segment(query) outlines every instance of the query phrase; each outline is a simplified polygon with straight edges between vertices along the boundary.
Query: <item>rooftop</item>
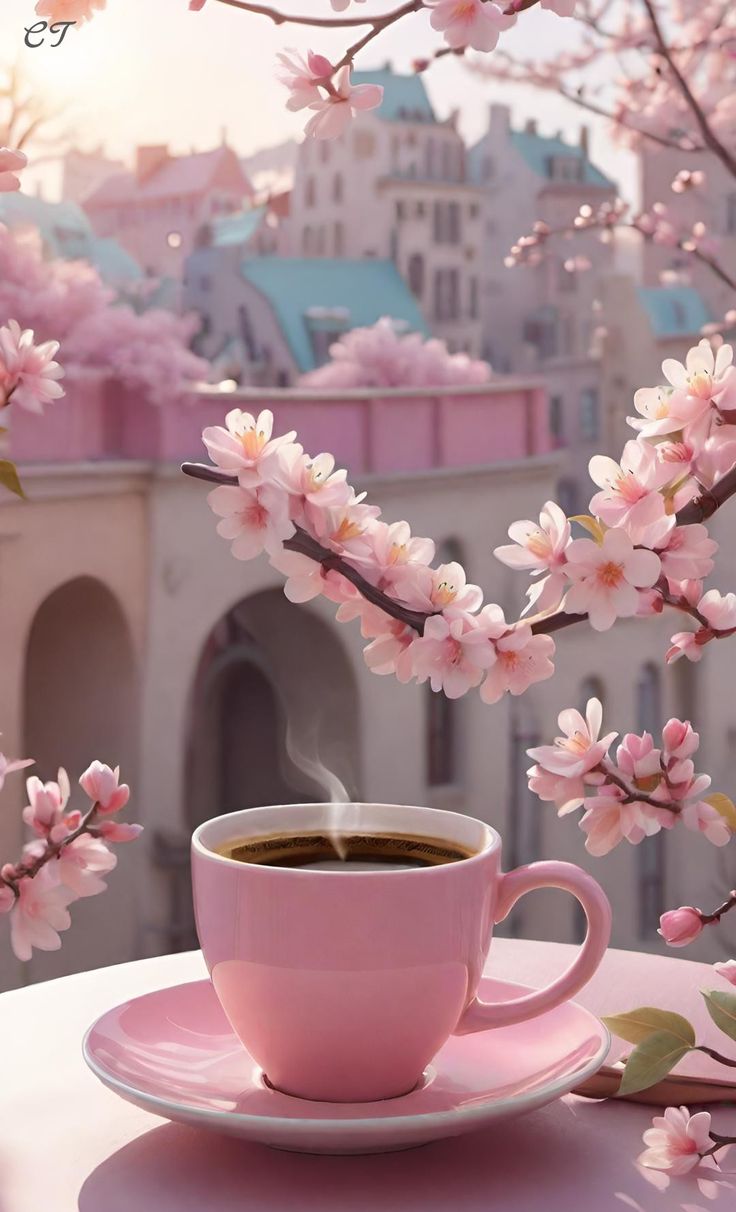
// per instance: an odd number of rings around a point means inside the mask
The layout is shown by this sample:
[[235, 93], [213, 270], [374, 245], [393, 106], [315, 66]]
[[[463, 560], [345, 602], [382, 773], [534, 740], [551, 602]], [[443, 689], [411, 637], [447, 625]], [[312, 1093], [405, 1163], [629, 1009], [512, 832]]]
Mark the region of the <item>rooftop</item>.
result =
[[230, 148], [224, 145], [207, 152], [198, 152], [181, 156], [166, 156], [161, 163], [141, 179], [134, 172], [128, 171], [116, 173], [109, 177], [85, 199], [85, 206], [122, 205], [127, 202], [199, 195], [208, 191], [217, 173], [228, 161], [242, 174], [244, 197], [249, 189], [249, 184], [237, 158]]
[[[544, 136], [529, 130], [515, 131], [509, 129], [509, 139], [512, 146], [522, 157], [530, 169], [543, 179], [564, 184], [566, 179], [554, 168], [561, 161], [575, 162], [581, 166], [567, 183], [574, 184], [585, 184], [601, 188], [615, 188], [614, 182], [592, 163], [584, 147], [566, 142], [559, 136]], [[468, 160], [471, 174], [476, 181], [481, 181], [486, 142], [484, 138], [469, 149]]]
[[662, 338], [681, 336], [689, 336], [699, 333], [701, 328], [710, 321], [712, 317], [701, 295], [694, 287], [685, 285], [638, 288], [638, 297], [646, 312], [655, 336]]
[[104, 281], [114, 285], [132, 282], [143, 278], [141, 266], [112, 238], [101, 238], [95, 234], [85, 212], [75, 202], [65, 201], [52, 203], [17, 191], [17, 193], [0, 194], [0, 220], [10, 228], [33, 227], [38, 231], [47, 255], [65, 260], [85, 260], [96, 267]]
[[308, 259], [273, 257], [244, 260], [240, 272], [269, 302], [300, 371], [315, 369], [316, 363], [311, 335], [320, 321], [320, 310], [341, 312], [339, 327], [346, 330], [371, 325], [385, 316], [402, 322], [411, 330], [430, 335], [419, 307], [393, 263], [387, 260]]
[[417, 121], [436, 124], [437, 119], [428, 96], [421, 74], [402, 75], [395, 73], [389, 66], [372, 71], [357, 71], [353, 73], [352, 80], [355, 84], [371, 83], [383, 86], [384, 94], [381, 107], [375, 111], [377, 116], [387, 121]]

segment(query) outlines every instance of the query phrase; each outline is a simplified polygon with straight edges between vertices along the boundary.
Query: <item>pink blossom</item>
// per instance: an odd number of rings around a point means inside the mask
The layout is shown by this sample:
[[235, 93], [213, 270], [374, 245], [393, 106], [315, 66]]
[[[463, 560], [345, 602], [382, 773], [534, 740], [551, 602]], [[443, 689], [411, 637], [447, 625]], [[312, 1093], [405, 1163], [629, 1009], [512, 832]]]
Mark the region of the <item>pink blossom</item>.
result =
[[628, 802], [625, 792], [616, 785], [602, 785], [597, 795], [585, 799], [586, 810], [579, 827], [586, 833], [586, 850], [597, 858], [606, 855], [623, 840], [636, 844], [658, 832], [664, 823], [664, 815], [645, 803], [637, 801]]
[[290, 48], [286, 53], [278, 53], [277, 58], [282, 68], [276, 78], [289, 89], [290, 95], [285, 107], [291, 111], [297, 111], [323, 101], [317, 84], [329, 82], [334, 72], [333, 65], [323, 56], [308, 50], [306, 58], [294, 49]]
[[6, 776], [9, 774], [28, 767], [33, 764], [33, 759], [9, 759], [0, 751], [0, 791], [3, 788]]
[[288, 501], [282, 490], [269, 484], [250, 488], [225, 485], [219, 486], [209, 493], [207, 499], [212, 510], [222, 519], [217, 526], [217, 532], [223, 537], [232, 541], [231, 552], [236, 559], [248, 560], [265, 551], [272, 554], [280, 550], [284, 541], [294, 535], [295, 527], [288, 514]]
[[108, 842], [117, 843], [125, 843], [135, 841], [143, 831], [143, 826], [136, 823], [126, 823], [110, 820], [104, 820], [94, 827], [94, 836], [98, 836]]
[[667, 1171], [677, 1176], [685, 1175], [698, 1164], [702, 1155], [708, 1151], [714, 1143], [710, 1135], [711, 1115], [707, 1112], [700, 1112], [690, 1117], [688, 1107], [668, 1107], [662, 1116], [653, 1117], [653, 1127], [644, 1132], [643, 1140], [647, 1148], [638, 1159], [640, 1164], [651, 1169]]
[[379, 507], [362, 504], [363, 493], [344, 506], [320, 510], [316, 519], [315, 535], [321, 545], [329, 548], [339, 554], [354, 558], [358, 562], [369, 559], [371, 548], [371, 531], [376, 518], [380, 513]]
[[561, 17], [570, 17], [574, 15], [577, 0], [540, 0], [540, 7], [552, 11]]
[[665, 912], [660, 918], [660, 924], [658, 932], [670, 946], [677, 947], [685, 946], [694, 941], [702, 932], [704, 925], [700, 911], [692, 906], [684, 906], [677, 909]]
[[[257, 418], [239, 409], [234, 409], [226, 414], [225, 428], [218, 426], [205, 427], [202, 435], [204, 443], [213, 462], [225, 470], [237, 472], [241, 487], [253, 487], [267, 478], [274, 464], [276, 452], [287, 443], [292, 443], [296, 435], [293, 431], [277, 438], [272, 438], [273, 414], [270, 410], [262, 410]], [[301, 453], [301, 447], [295, 448]]]
[[629, 423], [646, 438], [683, 430], [687, 441], [698, 450], [708, 436], [711, 427], [713, 402], [721, 402], [725, 393], [730, 394], [736, 386], [732, 364], [733, 352], [730, 346], [722, 345], [715, 356], [709, 341], [704, 339], [687, 353], [685, 366], [673, 359], [666, 359], [661, 366], [671, 388], [641, 389], [635, 393], [634, 403], [643, 420], [629, 418]]
[[0, 193], [17, 191], [20, 187], [20, 181], [16, 174], [26, 166], [28, 161], [24, 153], [6, 148], [0, 146]]
[[625, 444], [620, 464], [605, 455], [597, 455], [590, 459], [589, 470], [590, 477], [601, 489], [590, 501], [591, 512], [610, 526], [636, 526], [644, 516], [648, 524], [652, 519], [647, 509], [653, 494], [660, 513], [664, 514], [664, 503], [658, 491], [673, 477], [672, 469], [657, 457], [656, 448], [645, 440], [630, 440]]
[[699, 662], [702, 657], [704, 644], [713, 638], [711, 632], [701, 628], [698, 632], [677, 632], [671, 638], [671, 647], [667, 650], [666, 659], [668, 664], [673, 663], [684, 656], [693, 663]]
[[703, 833], [707, 840], [719, 847], [726, 845], [731, 839], [731, 831], [725, 819], [714, 806], [703, 800], [694, 799], [690, 802], [683, 803], [680, 816], [683, 825], [692, 831]]
[[66, 771], [62, 767], [58, 772], [58, 781], [44, 784], [36, 775], [27, 779], [26, 786], [29, 803], [23, 810], [23, 820], [41, 838], [48, 838], [53, 842], [61, 841], [70, 831], [69, 826], [64, 814], [70, 793], [70, 786]]
[[469, 615], [448, 619], [440, 614], [429, 617], [425, 623], [423, 636], [414, 641], [412, 652], [415, 673], [421, 683], [429, 678], [433, 691], [443, 690], [448, 698], [458, 698], [480, 683], [484, 672], [496, 659], [495, 650], [489, 638], [488, 628]]
[[44, 866], [33, 878], [25, 877], [19, 881], [19, 893], [10, 915], [11, 943], [14, 953], [20, 961], [30, 960], [33, 948], [47, 951], [58, 950], [62, 944], [58, 934], [72, 924], [67, 906], [76, 898], [72, 890], [60, 882], [57, 874], [50, 866]]
[[643, 791], [649, 789], [646, 785], [654, 778], [658, 783], [663, 773], [660, 765], [661, 751], [654, 747], [652, 736], [646, 732], [642, 735], [626, 734], [617, 750], [616, 757], [617, 764], [622, 773]]
[[350, 66], [346, 64], [337, 74], [332, 89], [325, 97], [311, 102], [309, 108], [316, 111], [305, 127], [305, 136], [321, 139], [335, 139], [343, 134], [357, 113], [375, 108], [381, 104], [383, 93], [383, 86], [368, 84], [352, 85], [350, 78]]
[[71, 22], [79, 24], [92, 19], [94, 12], [103, 10], [106, 6], [106, 0], [38, 0], [36, 7], [36, 12], [39, 17], [46, 18], [51, 25], [57, 22]]
[[638, 602], [638, 589], [652, 587], [660, 576], [661, 567], [659, 558], [652, 551], [635, 549], [629, 536], [622, 529], [616, 528], [606, 531], [600, 546], [590, 539], [575, 539], [567, 549], [566, 575], [574, 582], [565, 599], [565, 612], [573, 614], [587, 613], [592, 627], [598, 631], [608, 630], [618, 617], [631, 617], [636, 613]]
[[535, 606], [538, 611], [555, 609], [561, 603], [566, 582], [562, 570], [566, 562], [565, 551], [570, 541], [571, 528], [566, 516], [556, 503], [547, 501], [541, 512], [538, 525], [530, 520], [517, 521], [510, 526], [508, 533], [514, 544], [499, 546], [493, 551], [496, 558], [509, 567], [531, 571], [533, 576], [545, 572], [549, 574], [527, 591], [530, 600], [524, 613]]
[[304, 603], [322, 595], [325, 591], [327, 577], [338, 579], [339, 574], [325, 571], [322, 564], [300, 553], [282, 549], [270, 555], [270, 564], [287, 578], [284, 587], [285, 596], [294, 603]]
[[716, 963], [712, 966], [718, 975], [733, 985], [736, 985], [736, 959], [729, 959], [731, 960]]
[[556, 738], [554, 745], [537, 747], [527, 751], [529, 756], [544, 770], [567, 779], [578, 779], [586, 775], [601, 763], [618, 733], [612, 732], [599, 739], [602, 722], [602, 706], [598, 698], [590, 698], [587, 703], [585, 719], [575, 708], [564, 709], [558, 716], [558, 725], [564, 735]]
[[442, 612], [447, 619], [477, 612], [482, 604], [484, 594], [478, 586], [467, 582], [465, 570], [458, 562], [451, 562], [434, 568], [426, 568], [419, 566], [403, 566], [397, 570], [394, 582], [393, 595], [411, 608], [429, 613]]
[[698, 604], [698, 610], [714, 631], [726, 631], [736, 628], [736, 594], [732, 592], [722, 595], [717, 589], [711, 589], [703, 596]]
[[300, 385], [315, 388], [343, 389], [358, 387], [439, 387], [488, 382], [491, 376], [491, 368], [488, 363], [470, 358], [466, 353], [450, 353], [445, 342], [436, 338], [425, 339], [420, 333], [405, 333], [399, 330], [395, 321], [383, 316], [374, 325], [352, 329], [330, 346], [330, 362], [300, 377]]
[[705, 338], [688, 352], [684, 366], [674, 359], [666, 359], [662, 365], [663, 374], [676, 390], [685, 391], [689, 396], [708, 401], [718, 398], [730, 384], [734, 374], [733, 361], [733, 350], [731, 346], [722, 343], [715, 354], [709, 341]]
[[694, 731], [690, 723], [681, 721], [673, 718], [668, 721], [662, 730], [662, 738], [665, 757], [667, 760], [674, 759], [682, 760], [691, 756], [699, 747], [699, 734]]
[[550, 773], [538, 764], [527, 770], [529, 789], [542, 801], [554, 803], [559, 816], [567, 815], [583, 804], [585, 796], [585, 780], [581, 777], [570, 778]]
[[96, 760], [88, 768], [79, 779], [79, 784], [93, 803], [97, 805], [98, 811], [103, 814], [112, 814], [118, 811], [128, 803], [130, 792], [128, 785], [119, 783], [119, 766], [113, 769], [107, 765]]
[[404, 684], [410, 681], [415, 674], [414, 656], [417, 634], [414, 630], [399, 620], [384, 616], [383, 630], [377, 633], [364, 650], [364, 659], [368, 668], [378, 675], [394, 674], [399, 682]]
[[676, 526], [670, 530], [665, 538], [654, 545], [661, 562], [662, 570], [667, 577], [676, 581], [695, 580], [705, 578], [712, 572], [714, 564], [712, 557], [718, 549], [718, 544], [710, 538], [704, 525], [698, 523], [690, 525]]
[[0, 327], [0, 386], [4, 391], [6, 404], [12, 401], [32, 412], [41, 413], [45, 404], [64, 395], [64, 390], [57, 381], [65, 372], [53, 358], [59, 348], [58, 341], [51, 341], [38, 345], [34, 345], [34, 333], [32, 329], [22, 330], [17, 322], [11, 319], [6, 327]]
[[4, 883], [0, 883], [0, 915], [11, 911], [15, 903], [15, 895], [11, 887]]
[[279, 449], [277, 464], [273, 474], [274, 481], [285, 488], [293, 499], [290, 505], [290, 512], [293, 519], [313, 532], [319, 528], [322, 510], [343, 507], [351, 501], [353, 493], [347, 482], [347, 472], [343, 469], [335, 470], [335, 458], [326, 452], [313, 457], [305, 453], [300, 445], [289, 443]]
[[496, 605], [487, 605], [478, 616], [479, 623], [490, 632], [495, 650], [495, 658], [480, 689], [480, 697], [485, 702], [491, 704], [499, 701], [507, 692], [515, 696], [522, 694], [533, 684], [545, 680], [554, 674], [553, 658], [556, 646], [550, 636], [533, 634], [529, 625], [517, 623], [511, 629], [506, 622], [502, 608]]
[[117, 863], [117, 858], [109, 849], [102, 840], [87, 834], [83, 834], [64, 846], [53, 863], [62, 884], [73, 892], [75, 897], [81, 898], [95, 895], [106, 890], [107, 885], [101, 877], [113, 869]]
[[448, 46], [454, 49], [469, 47], [478, 51], [492, 51], [497, 44], [500, 32], [515, 24], [516, 14], [505, 14], [501, 8], [490, 0], [425, 0], [426, 7], [432, 10], [430, 22], [434, 29], [443, 33]]
[[428, 566], [435, 555], [435, 545], [432, 539], [412, 536], [408, 522], [402, 521], [390, 524], [377, 521], [370, 531], [371, 550], [367, 562], [369, 571], [366, 575], [370, 581], [383, 591], [390, 590], [408, 567]]

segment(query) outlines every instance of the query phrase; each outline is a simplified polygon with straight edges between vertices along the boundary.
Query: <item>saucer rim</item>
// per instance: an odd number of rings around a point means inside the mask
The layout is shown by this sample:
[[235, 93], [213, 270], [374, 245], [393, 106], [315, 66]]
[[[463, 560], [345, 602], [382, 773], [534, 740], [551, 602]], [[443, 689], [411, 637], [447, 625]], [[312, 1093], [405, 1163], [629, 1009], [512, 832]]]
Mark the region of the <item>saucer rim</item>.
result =
[[[367, 1133], [420, 1127], [430, 1129], [449, 1123], [465, 1122], [487, 1118], [491, 1107], [500, 1112], [522, 1113], [535, 1109], [540, 1095], [544, 1096], [544, 1104], [554, 1101], [597, 1072], [610, 1050], [612, 1038], [607, 1026], [589, 1010], [573, 999], [567, 999], [560, 1005], [571, 1005], [588, 1017], [601, 1041], [601, 1045], [593, 1057], [581, 1067], [533, 1091], [495, 1100], [490, 1097], [481, 1104], [402, 1116], [392, 1115], [364, 1118], [341, 1119], [333, 1118], [294, 1118], [198, 1107], [148, 1093], [126, 1083], [99, 1065], [90, 1053], [89, 1040], [93, 1031], [104, 1019], [134, 1002], [168, 989], [182, 988], [188, 985], [212, 984], [208, 977], [166, 986], [129, 998], [99, 1015], [85, 1032], [82, 1042], [82, 1056], [89, 1069], [105, 1086], [125, 1099], [156, 1114], [154, 1106], [161, 1108], [161, 1117], [170, 1120], [172, 1111], [187, 1119], [199, 1118], [213, 1124], [229, 1123], [243, 1128], [262, 1126], [276, 1132], [297, 1130], [325, 1132], [340, 1130]], [[534, 992], [532, 987], [492, 977], [482, 977], [481, 984], [486, 980], [527, 992]], [[341, 1107], [362, 1105], [356, 1102], [335, 1104]]]

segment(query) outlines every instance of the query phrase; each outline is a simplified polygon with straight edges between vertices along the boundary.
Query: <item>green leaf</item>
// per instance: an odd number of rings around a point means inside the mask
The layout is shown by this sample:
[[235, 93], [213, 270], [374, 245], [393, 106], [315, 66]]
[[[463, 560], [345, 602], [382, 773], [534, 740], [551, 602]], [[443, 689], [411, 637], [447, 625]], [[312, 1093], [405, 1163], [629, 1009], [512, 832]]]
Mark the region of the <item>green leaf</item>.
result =
[[712, 795], [705, 797], [705, 801], [716, 809], [716, 810], [725, 820], [732, 832], [736, 832], [736, 806], [727, 795], [720, 793], [713, 793]]
[[15, 465], [9, 460], [0, 459], [0, 484], [19, 497], [24, 498], [25, 495], [21, 485]]
[[618, 1094], [622, 1096], [638, 1092], [651, 1086], [662, 1080], [691, 1049], [691, 1045], [683, 1043], [680, 1037], [666, 1030], [655, 1032], [639, 1043], [629, 1057], [624, 1070]]
[[569, 521], [576, 522], [587, 531], [599, 545], [602, 544], [604, 535], [606, 531], [606, 527], [598, 520], [589, 515], [576, 515], [569, 518]]
[[692, 1047], [695, 1043], [695, 1031], [689, 1021], [679, 1014], [652, 1007], [644, 1006], [622, 1014], [603, 1017], [602, 1021], [613, 1034], [633, 1044], [638, 1044], [655, 1032], [666, 1031], [678, 1039], [682, 1044]]
[[701, 991], [709, 1013], [716, 1026], [724, 1033], [732, 1039], [736, 1040], [736, 994], [715, 990]]

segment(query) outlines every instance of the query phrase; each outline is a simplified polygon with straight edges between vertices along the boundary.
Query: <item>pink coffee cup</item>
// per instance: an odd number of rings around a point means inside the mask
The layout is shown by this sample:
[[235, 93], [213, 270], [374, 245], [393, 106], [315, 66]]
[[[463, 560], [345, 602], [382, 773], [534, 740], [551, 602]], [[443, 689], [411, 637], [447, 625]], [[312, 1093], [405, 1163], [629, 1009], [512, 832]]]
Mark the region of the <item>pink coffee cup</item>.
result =
[[[334, 825], [334, 805], [304, 804], [249, 809], [213, 819], [196, 829], [192, 842], [193, 887], [198, 934], [213, 985], [231, 1025], [272, 1086], [296, 1096], [319, 1101], [371, 1101], [403, 1095], [416, 1086], [429, 1062], [450, 1036], [530, 1020], [571, 997], [594, 975], [610, 937], [611, 907], [598, 883], [577, 865], [546, 860], [503, 873], [500, 835], [484, 822], [459, 814], [420, 807], [372, 804], [350, 805], [351, 832], [400, 833], [447, 840], [473, 853], [471, 857], [439, 866], [371, 871], [347, 864], [344, 872], [245, 864], [215, 852], [230, 841], [293, 832], [324, 832]], [[589, 924], [586, 937], [569, 969], [548, 987], [497, 1006], [479, 1001], [476, 994], [490, 947], [494, 923], [503, 920], [520, 896], [538, 887], [569, 890], [582, 904]]]

